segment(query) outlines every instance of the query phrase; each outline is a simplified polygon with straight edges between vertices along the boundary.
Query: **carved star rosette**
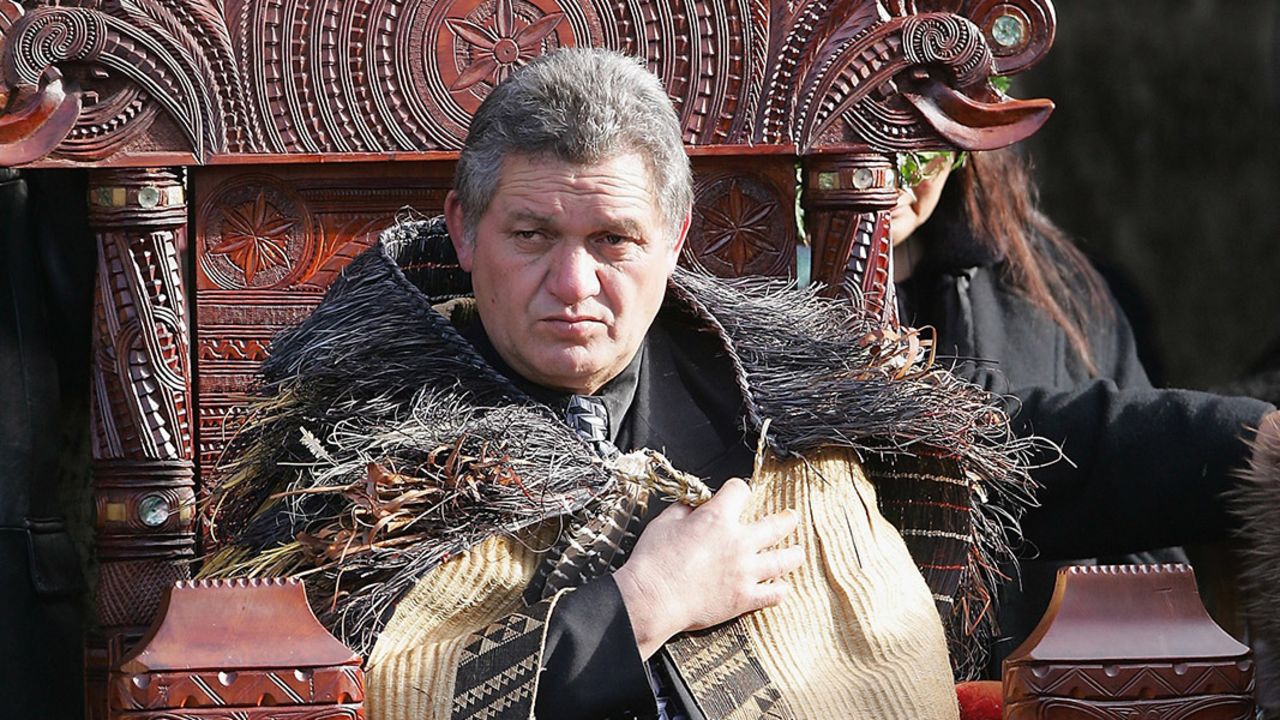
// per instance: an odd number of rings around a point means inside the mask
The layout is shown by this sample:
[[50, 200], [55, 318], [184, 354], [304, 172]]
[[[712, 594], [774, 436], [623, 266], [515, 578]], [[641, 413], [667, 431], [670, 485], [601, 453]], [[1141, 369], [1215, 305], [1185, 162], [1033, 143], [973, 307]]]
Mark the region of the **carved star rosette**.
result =
[[201, 224], [198, 266], [205, 279], [219, 289], [261, 289], [290, 287], [298, 281], [315, 249], [312, 234], [310, 214], [296, 195], [266, 176], [239, 176], [219, 187], [201, 206], [197, 221]]
[[748, 176], [722, 176], [698, 181], [695, 190], [695, 204], [685, 251], [685, 261], [720, 276], [731, 277], [745, 275], [785, 276], [790, 273], [794, 258], [795, 237], [794, 224], [791, 220], [793, 210], [779, 191], [770, 184]]
[[417, 24], [425, 39], [422, 48], [423, 73], [414, 75], [425, 80], [423, 97], [428, 115], [445, 130], [463, 138], [471, 116], [496, 84], [538, 56], [562, 46], [600, 45], [604, 37], [600, 20], [589, 3], [549, 0], [446, 0], [429, 6], [429, 11], [420, 13]]

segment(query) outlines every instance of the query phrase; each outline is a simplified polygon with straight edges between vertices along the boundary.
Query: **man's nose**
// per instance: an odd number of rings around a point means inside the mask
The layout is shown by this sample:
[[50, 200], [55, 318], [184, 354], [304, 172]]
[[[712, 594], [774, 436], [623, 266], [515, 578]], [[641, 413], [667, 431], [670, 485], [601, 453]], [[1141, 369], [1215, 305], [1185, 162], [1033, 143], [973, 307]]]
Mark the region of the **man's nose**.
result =
[[548, 291], [556, 298], [567, 306], [572, 306], [599, 293], [600, 287], [598, 275], [599, 262], [584, 245], [576, 243], [566, 243], [556, 254], [549, 272], [546, 283]]

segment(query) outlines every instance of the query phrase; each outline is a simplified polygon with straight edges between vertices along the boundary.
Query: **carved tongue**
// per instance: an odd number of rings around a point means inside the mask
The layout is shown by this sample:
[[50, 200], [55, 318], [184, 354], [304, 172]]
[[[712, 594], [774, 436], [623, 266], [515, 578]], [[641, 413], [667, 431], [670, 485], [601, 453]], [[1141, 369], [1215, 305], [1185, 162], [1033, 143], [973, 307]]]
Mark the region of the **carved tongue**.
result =
[[72, 88], [64, 88], [60, 73], [53, 67], [45, 71], [40, 89], [19, 106], [4, 112], [4, 107], [0, 104], [0, 167], [19, 165], [34, 161], [50, 151], [68, 135], [76, 123], [81, 107], [79, 93]]
[[1053, 102], [1047, 99], [1025, 100], [1006, 100], [996, 103], [986, 103], [974, 100], [938, 80], [930, 78], [922, 82], [918, 87], [901, 91], [902, 96], [911, 103], [937, 132], [957, 147], [969, 151], [993, 150], [1011, 145], [1032, 135], [1045, 123], [1055, 107]]

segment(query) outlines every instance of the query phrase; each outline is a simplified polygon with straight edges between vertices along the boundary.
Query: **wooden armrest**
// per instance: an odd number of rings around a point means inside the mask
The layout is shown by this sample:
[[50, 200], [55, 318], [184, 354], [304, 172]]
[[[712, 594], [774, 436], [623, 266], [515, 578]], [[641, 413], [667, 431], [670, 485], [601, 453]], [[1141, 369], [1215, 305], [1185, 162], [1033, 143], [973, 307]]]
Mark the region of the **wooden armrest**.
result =
[[1059, 570], [1055, 591], [1046, 615], [1028, 639], [1005, 660], [1003, 669], [1004, 717], [1009, 720], [1049, 717], [1138, 717], [1251, 718], [1254, 714], [1254, 668], [1250, 650], [1216, 625], [1201, 603], [1191, 568], [1185, 565], [1132, 565], [1128, 566], [1074, 566]]
[[306, 600], [303, 584], [296, 580], [240, 580], [177, 582], [166, 594], [156, 621], [135, 649], [112, 670], [109, 694], [111, 718], [134, 720], [171, 718], [173, 710], [182, 709], [184, 717], [225, 717], [230, 709], [243, 720], [341, 718], [363, 718], [364, 681], [360, 657], [327, 632], [314, 616]]

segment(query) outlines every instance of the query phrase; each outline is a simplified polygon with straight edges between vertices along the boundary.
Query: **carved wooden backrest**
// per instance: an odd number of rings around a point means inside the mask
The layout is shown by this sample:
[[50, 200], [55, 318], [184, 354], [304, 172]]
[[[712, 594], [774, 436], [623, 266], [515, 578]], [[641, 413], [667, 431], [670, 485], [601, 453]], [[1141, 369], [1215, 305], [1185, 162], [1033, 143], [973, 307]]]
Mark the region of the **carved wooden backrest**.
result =
[[[105, 688], [106, 674], [154, 616], [165, 588], [186, 577], [198, 543], [193, 506], [237, 420], [233, 415], [278, 329], [307, 315], [337, 272], [407, 205], [427, 215], [440, 210], [469, 118], [494, 84], [529, 59], [563, 45], [601, 45], [640, 57], [662, 80], [675, 103], [696, 172], [696, 207], [685, 261], [724, 275], [755, 273], [837, 285], [848, 275], [860, 285], [870, 309], [892, 322], [888, 217], [896, 198], [896, 151], [999, 148], [1035, 132], [1053, 107], [1046, 101], [1012, 101], [990, 86], [989, 76], [1014, 74], [1036, 62], [1053, 42], [1054, 16], [1050, 0], [130, 0], [70, 0], [25, 3], [0, 0], [0, 166], [94, 167], [88, 201], [99, 244], [94, 366], [94, 466], [100, 575], [96, 606], [101, 633], [89, 642], [90, 687]], [[194, 259], [194, 313], [187, 304], [183, 263]]]

